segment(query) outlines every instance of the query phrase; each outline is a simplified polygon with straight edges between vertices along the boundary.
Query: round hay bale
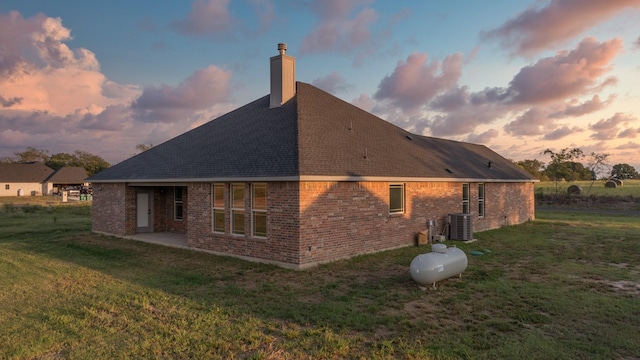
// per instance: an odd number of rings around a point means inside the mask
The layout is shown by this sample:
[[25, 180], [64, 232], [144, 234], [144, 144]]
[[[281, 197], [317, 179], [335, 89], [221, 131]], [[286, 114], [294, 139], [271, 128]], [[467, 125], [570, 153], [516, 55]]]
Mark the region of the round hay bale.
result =
[[613, 181], [618, 185], [616, 186], [623, 186], [623, 184], [622, 180], [615, 178], [611, 179]]
[[574, 184], [574, 185], [569, 186], [568, 190], [567, 188], [567, 193], [573, 195], [578, 195], [582, 194], [583, 190], [581, 186], [577, 185]]
[[617, 183], [616, 182], [612, 180], [608, 180], [605, 184], [605, 188], [615, 188], [617, 187]]

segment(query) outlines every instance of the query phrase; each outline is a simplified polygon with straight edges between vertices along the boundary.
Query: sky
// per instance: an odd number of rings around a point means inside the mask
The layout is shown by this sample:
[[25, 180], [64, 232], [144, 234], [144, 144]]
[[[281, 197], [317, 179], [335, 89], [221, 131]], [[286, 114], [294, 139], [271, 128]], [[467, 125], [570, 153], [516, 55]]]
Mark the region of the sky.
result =
[[296, 79], [313, 85], [413, 133], [481, 144], [512, 160], [537, 159], [548, 162], [544, 149], [580, 148], [586, 154], [609, 153], [609, 164], [628, 163], [640, 171], [640, 0], [539, 0], [445, 1], [295, 0], [94, 1], [4, 0], [0, 4], [0, 158], [31, 147], [46, 150], [51, 154], [80, 150], [95, 154], [114, 164], [134, 155], [138, 144], [157, 145], [269, 93], [269, 58], [278, 54], [277, 43], [287, 43], [287, 54], [296, 57]]

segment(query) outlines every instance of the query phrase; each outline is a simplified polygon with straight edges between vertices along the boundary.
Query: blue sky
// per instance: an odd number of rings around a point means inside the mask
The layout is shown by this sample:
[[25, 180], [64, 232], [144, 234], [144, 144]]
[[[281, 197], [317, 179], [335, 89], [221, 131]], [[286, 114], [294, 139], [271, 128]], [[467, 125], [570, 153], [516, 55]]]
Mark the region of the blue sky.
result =
[[314, 85], [410, 131], [425, 135], [484, 144], [513, 160], [534, 159], [549, 161], [540, 152], [578, 146], [586, 153], [609, 153], [612, 164], [628, 163], [640, 170], [640, 15], [640, 0], [459, 1], [455, 2], [407, 1], [198, 0], [194, 1], [3, 1], [0, 5], [0, 158], [30, 146], [56, 152], [89, 151], [115, 164], [135, 153], [137, 143], [158, 144], [269, 93], [268, 58], [277, 54], [277, 42], [288, 44], [287, 54], [297, 57], [297, 80]]

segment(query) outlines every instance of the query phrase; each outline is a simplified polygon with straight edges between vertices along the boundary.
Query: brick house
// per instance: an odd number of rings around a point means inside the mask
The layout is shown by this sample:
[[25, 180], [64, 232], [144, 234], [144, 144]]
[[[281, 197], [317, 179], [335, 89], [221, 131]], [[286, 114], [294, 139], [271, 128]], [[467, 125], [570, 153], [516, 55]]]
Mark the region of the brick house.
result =
[[427, 229], [427, 222], [436, 223], [429, 229], [434, 233], [445, 233], [450, 214], [468, 213], [475, 232], [534, 219], [534, 178], [485, 146], [412, 134], [308, 84], [295, 81], [295, 58], [285, 54], [286, 47], [282, 43], [279, 55], [271, 57], [271, 93], [248, 104], [99, 173], [89, 179], [94, 185], [93, 228], [95, 232], [124, 236], [145, 232], [172, 232], [185, 234], [190, 247], [296, 269], [301, 269], [347, 257], [415, 244], [418, 232]]

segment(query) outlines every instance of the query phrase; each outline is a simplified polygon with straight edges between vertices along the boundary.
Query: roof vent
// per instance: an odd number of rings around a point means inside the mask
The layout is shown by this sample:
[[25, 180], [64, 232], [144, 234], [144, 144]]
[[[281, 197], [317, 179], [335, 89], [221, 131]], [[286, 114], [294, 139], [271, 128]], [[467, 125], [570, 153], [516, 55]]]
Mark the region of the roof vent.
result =
[[488, 161], [488, 165], [487, 163], [488, 168], [491, 168], [492, 166], [492, 161]]
[[413, 137], [409, 135], [406, 135], [406, 138], [409, 140], [413, 140]]
[[296, 80], [295, 71], [295, 58], [286, 54], [287, 46], [285, 43], [279, 43], [277, 47], [279, 55], [270, 58], [270, 108], [279, 107], [292, 98], [296, 92], [296, 88], [295, 84]]
[[449, 169], [451, 168], [447, 168], [445, 169], [448, 173], [453, 174], [453, 170]]

